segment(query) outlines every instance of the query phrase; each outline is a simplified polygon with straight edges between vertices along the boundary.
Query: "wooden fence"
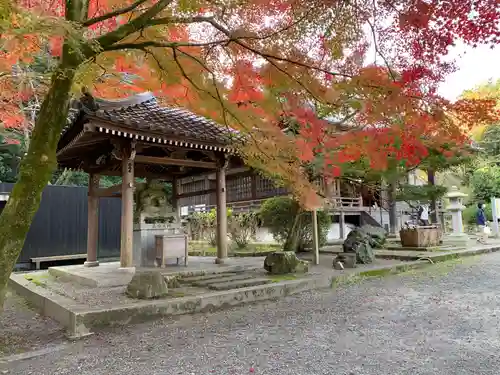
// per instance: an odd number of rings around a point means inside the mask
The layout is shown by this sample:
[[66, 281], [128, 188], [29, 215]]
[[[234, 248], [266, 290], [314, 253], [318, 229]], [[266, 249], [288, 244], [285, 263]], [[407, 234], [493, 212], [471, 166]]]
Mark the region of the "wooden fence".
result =
[[[40, 207], [34, 219], [17, 263], [29, 263], [31, 258], [36, 257], [86, 253], [87, 239], [87, 187], [59, 186], [47, 186], [44, 190]], [[101, 198], [99, 208], [99, 243], [98, 258], [118, 257], [120, 253], [120, 231], [121, 199], [115, 198]], [[12, 191], [13, 184], [0, 183], [0, 193]], [[0, 211], [4, 208], [5, 202], [1, 202]]]

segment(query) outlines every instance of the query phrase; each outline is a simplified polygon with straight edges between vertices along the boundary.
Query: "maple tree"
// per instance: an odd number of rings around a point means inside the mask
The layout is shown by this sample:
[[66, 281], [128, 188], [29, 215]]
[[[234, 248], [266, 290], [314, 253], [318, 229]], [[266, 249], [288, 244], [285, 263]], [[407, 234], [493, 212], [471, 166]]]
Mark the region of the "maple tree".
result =
[[[425, 157], [428, 147], [445, 142], [459, 147], [466, 141], [464, 130], [482, 118], [492, 116], [490, 100], [462, 100], [452, 104], [436, 94], [437, 85], [455, 67], [441, 58], [458, 38], [470, 45], [484, 43], [495, 45], [500, 41], [498, 26], [499, 13], [496, 0], [459, 1], [455, 4], [438, 0], [355, 1], [315, 0], [306, 2], [294, 0], [193, 0], [13, 0], [0, 0], [0, 84], [4, 92], [0, 100], [0, 120], [6, 127], [25, 122], [18, 110], [18, 103], [33, 96], [35, 90], [43, 93], [28, 151], [22, 162], [17, 183], [0, 218], [0, 289], [5, 285], [40, 201], [41, 193], [56, 166], [55, 151], [60, 133], [66, 121], [69, 99], [86, 87], [97, 96], [115, 98], [150, 89], [164, 104], [182, 106], [246, 134], [248, 140], [241, 150], [249, 165], [281, 177], [306, 204], [317, 194], [304, 174], [303, 165], [321, 155], [323, 177], [332, 178], [341, 174], [341, 165], [365, 158], [372, 169], [385, 170], [388, 157], [403, 159], [412, 164]], [[35, 56], [51, 55], [47, 73], [35, 88], [17, 83], [14, 67], [32, 64]], [[282, 117], [293, 117], [299, 124], [298, 134], [291, 138], [282, 131]], [[339, 132], [332, 123], [349, 125], [347, 131]]]

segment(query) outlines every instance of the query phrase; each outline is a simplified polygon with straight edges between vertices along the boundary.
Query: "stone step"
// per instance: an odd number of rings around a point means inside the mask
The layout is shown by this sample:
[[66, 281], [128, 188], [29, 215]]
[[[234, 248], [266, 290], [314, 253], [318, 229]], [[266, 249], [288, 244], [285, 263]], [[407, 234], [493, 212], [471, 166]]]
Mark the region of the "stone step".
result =
[[238, 280], [225, 282], [221, 282], [207, 285], [208, 289], [219, 291], [222, 291], [242, 288], [267, 284], [272, 282], [271, 280], [264, 278], [253, 278], [249, 279], [243, 280]]
[[255, 277], [255, 275], [253, 274], [242, 274], [238, 275], [225, 275], [223, 278], [222, 275], [218, 275], [221, 277], [202, 280], [191, 282], [191, 285], [195, 286], [204, 287], [214, 284], [221, 283], [243, 280], [251, 279]]
[[220, 278], [226, 276], [234, 276], [238, 274], [239, 273], [233, 272], [230, 272], [226, 273], [214, 273], [196, 276], [192, 276], [179, 278], [179, 282], [182, 283], [188, 283], [200, 281], [205, 280]]
[[458, 249], [459, 248], [453, 245], [442, 245], [431, 247], [406, 247], [400, 246], [388, 245], [382, 250], [395, 251], [417, 251], [421, 252], [426, 251], [432, 252], [433, 251], [449, 251]]

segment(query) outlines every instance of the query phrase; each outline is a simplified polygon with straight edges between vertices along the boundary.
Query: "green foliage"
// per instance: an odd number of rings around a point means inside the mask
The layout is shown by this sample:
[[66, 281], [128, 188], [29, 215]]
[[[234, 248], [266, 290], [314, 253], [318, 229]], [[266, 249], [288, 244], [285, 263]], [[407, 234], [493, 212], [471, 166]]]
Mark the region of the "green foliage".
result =
[[280, 243], [284, 243], [288, 237], [294, 219], [298, 211], [298, 203], [287, 197], [275, 197], [266, 200], [262, 206], [259, 213], [262, 221], [262, 224], [270, 230], [275, 240]]
[[12, 144], [6, 143], [4, 136], [0, 135], [0, 182], [6, 182], [11, 183], [16, 182], [17, 178], [17, 172], [21, 158], [22, 152], [21, 146], [18, 144]]
[[[88, 186], [88, 182], [89, 178], [88, 173], [81, 171], [64, 170], [58, 169], [53, 174], [51, 180], [51, 184], [55, 185], [78, 186]], [[120, 184], [122, 180], [120, 176], [100, 176], [100, 187], [105, 188], [110, 187], [114, 185]], [[136, 182], [145, 182], [145, 179], [136, 179]], [[172, 186], [170, 184], [167, 185]], [[171, 186], [170, 190], [171, 193]]]
[[250, 241], [255, 239], [256, 231], [258, 227], [258, 214], [255, 212], [247, 212], [249, 213], [232, 214], [228, 215], [228, 233], [230, 238], [233, 243], [235, 243], [238, 249], [246, 248]]
[[[274, 197], [266, 200], [262, 206], [260, 211], [260, 215], [263, 225], [268, 228], [277, 242], [284, 244], [291, 235], [294, 222], [297, 215], [300, 215], [300, 221], [296, 227], [298, 231], [298, 237], [297, 250], [301, 250], [312, 245], [312, 217], [311, 212], [305, 212], [300, 209], [300, 205], [294, 199], [287, 197]], [[319, 239], [319, 246], [326, 245], [327, 235], [331, 222], [329, 215], [323, 211], [317, 211]]]
[[51, 181], [52, 185], [77, 186], [88, 186], [89, 177], [87, 173], [82, 171], [62, 170], [56, 170], [53, 174]]
[[[471, 225], [475, 225], [476, 223], [476, 215], [478, 208], [476, 203], [475, 205], [471, 205], [466, 208], [462, 213], [463, 220], [464, 224]], [[491, 206], [488, 202], [484, 206], [485, 214], [488, 221], [492, 221], [492, 213]]]
[[412, 201], [427, 202], [440, 199], [447, 191], [446, 187], [441, 186], [437, 185], [426, 185], [420, 186], [405, 184], [400, 184], [396, 196], [396, 201]]
[[500, 167], [495, 165], [488, 165], [474, 171], [470, 180], [473, 193], [476, 200], [480, 200], [485, 202], [489, 202], [492, 197], [500, 197]]
[[[446, 156], [440, 151], [432, 148], [428, 150], [429, 154], [423, 161], [421, 165], [421, 169], [426, 169], [430, 168], [436, 171], [441, 171], [449, 169], [449, 168], [465, 164], [469, 162], [473, 156], [467, 152], [461, 153], [456, 151], [451, 155]], [[454, 149], [453, 145], [443, 144], [442, 149], [450, 152]], [[471, 150], [463, 150], [469, 152], [473, 150]]]
[[[195, 212], [190, 215], [188, 219], [189, 223], [192, 240], [204, 240], [208, 241], [211, 246], [216, 246], [216, 237], [217, 213], [215, 208], [207, 212]], [[228, 208], [227, 213], [228, 219], [232, 214], [232, 210]]]
[[479, 144], [482, 149], [488, 156], [492, 157], [496, 157], [500, 155], [500, 124], [495, 124], [487, 127], [483, 134], [482, 140]]

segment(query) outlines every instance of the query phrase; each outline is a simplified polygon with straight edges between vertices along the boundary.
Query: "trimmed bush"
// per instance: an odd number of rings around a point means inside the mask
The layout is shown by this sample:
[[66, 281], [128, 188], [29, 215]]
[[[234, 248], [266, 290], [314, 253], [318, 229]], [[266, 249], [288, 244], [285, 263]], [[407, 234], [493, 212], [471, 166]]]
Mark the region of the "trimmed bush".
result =
[[[297, 239], [295, 251], [302, 251], [306, 248], [312, 246], [312, 216], [311, 212], [303, 211], [298, 203], [290, 197], [275, 197], [266, 200], [262, 206], [260, 212], [260, 216], [263, 226], [269, 229], [275, 240], [281, 244], [287, 243], [292, 235], [297, 235]], [[331, 220], [328, 214], [323, 211], [317, 211], [318, 222], [319, 246], [323, 246], [326, 244], [327, 234], [331, 224]], [[294, 228], [294, 223], [297, 218], [298, 221]], [[293, 228], [297, 233], [292, 233]]]

